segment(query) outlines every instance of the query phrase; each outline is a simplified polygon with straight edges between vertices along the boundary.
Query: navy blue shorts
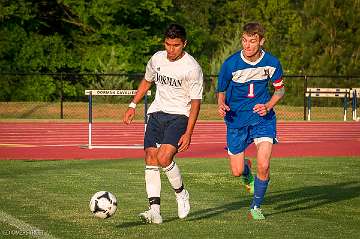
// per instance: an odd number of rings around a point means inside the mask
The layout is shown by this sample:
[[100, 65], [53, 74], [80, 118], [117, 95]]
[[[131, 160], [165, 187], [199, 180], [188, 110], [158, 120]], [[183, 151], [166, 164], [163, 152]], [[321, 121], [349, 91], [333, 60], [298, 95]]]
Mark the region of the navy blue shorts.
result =
[[156, 112], [149, 114], [149, 120], [146, 129], [144, 140], [144, 148], [153, 147], [158, 147], [162, 144], [170, 144], [174, 146], [174, 147], [178, 149], [178, 143], [181, 137], [185, 132], [187, 127], [188, 117], [184, 115], [174, 114], [169, 114], [162, 112]]

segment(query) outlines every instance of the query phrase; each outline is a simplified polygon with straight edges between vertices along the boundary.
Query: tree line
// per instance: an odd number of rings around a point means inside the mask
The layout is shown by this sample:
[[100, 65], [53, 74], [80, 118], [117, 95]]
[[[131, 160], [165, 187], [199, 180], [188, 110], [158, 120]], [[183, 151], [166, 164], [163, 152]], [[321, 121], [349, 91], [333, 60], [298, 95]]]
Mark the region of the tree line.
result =
[[[162, 49], [163, 32], [168, 23], [177, 22], [185, 26], [187, 30], [189, 43], [186, 50], [198, 60], [206, 75], [216, 75], [224, 59], [241, 47], [241, 31], [244, 24], [250, 21], [259, 21], [266, 27], [266, 39], [265, 48], [281, 60], [285, 74], [290, 75], [360, 75], [360, 0], [185, 0], [21, 0], [14, 1], [2, 0], [0, 4], [0, 73], [81, 73], [85, 72], [96, 73], [113, 73], [130, 74], [143, 72], [149, 57], [155, 52]], [[1, 75], [0, 84], [0, 100], [49, 100], [57, 97], [58, 79], [54, 77], [39, 77], [33, 76], [26, 80], [17, 76]], [[100, 87], [105, 85], [118, 88], [131, 88], [137, 85], [135, 80], [128, 77], [97, 78], [84, 76], [67, 79], [64, 83], [65, 95], [72, 96], [83, 93], [83, 88], [94, 86]]]

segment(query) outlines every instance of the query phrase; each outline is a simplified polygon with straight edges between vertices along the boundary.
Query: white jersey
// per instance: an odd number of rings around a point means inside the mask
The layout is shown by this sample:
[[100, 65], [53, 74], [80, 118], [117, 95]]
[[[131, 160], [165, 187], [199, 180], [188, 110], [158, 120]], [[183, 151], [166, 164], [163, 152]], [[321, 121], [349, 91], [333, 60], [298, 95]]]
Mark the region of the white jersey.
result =
[[178, 60], [172, 62], [168, 60], [166, 51], [159, 51], [152, 56], [147, 65], [144, 79], [150, 82], [155, 82], [156, 86], [156, 93], [155, 98], [148, 109], [148, 113], [151, 113], [160, 111], [171, 114], [180, 114], [189, 116], [191, 105], [191, 99], [202, 99], [203, 85], [203, 75], [202, 70], [199, 64], [192, 56], [185, 52], [184, 56]]

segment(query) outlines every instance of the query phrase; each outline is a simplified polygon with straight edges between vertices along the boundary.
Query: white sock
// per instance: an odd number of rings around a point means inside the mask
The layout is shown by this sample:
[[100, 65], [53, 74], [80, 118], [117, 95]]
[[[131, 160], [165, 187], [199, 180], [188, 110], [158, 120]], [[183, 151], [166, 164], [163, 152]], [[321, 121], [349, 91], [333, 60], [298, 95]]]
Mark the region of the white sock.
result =
[[151, 206], [150, 204], [150, 209], [154, 210], [155, 211], [160, 214], [160, 205], [158, 204], [152, 204]]
[[[148, 164], [145, 168], [145, 176], [146, 190], [148, 198], [159, 198], [160, 201], [161, 186], [161, 183], [159, 167], [157, 166], [150, 166]], [[160, 203], [158, 204], [152, 204], [151, 203], [150, 208], [155, 210], [160, 213]]]
[[163, 168], [163, 170], [168, 178], [169, 181], [174, 190], [175, 190], [179, 189], [183, 187], [183, 183], [179, 167], [177, 165], [173, 160], [172, 163], [168, 166], [165, 168]]

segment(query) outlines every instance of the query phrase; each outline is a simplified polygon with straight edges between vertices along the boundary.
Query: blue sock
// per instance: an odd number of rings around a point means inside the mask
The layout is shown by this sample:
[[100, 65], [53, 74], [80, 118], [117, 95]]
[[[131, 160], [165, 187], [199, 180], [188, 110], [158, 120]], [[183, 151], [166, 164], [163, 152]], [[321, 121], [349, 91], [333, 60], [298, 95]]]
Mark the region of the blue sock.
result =
[[247, 163], [247, 161], [245, 158], [244, 163], [244, 169], [242, 175], [246, 177], [249, 175], [250, 171], [250, 169]]
[[268, 179], [264, 181], [261, 180], [256, 177], [255, 176], [254, 189], [254, 195], [253, 200], [251, 204], [250, 208], [254, 208], [255, 205], [259, 209], [262, 203], [268, 186], [269, 180], [270, 179]]

